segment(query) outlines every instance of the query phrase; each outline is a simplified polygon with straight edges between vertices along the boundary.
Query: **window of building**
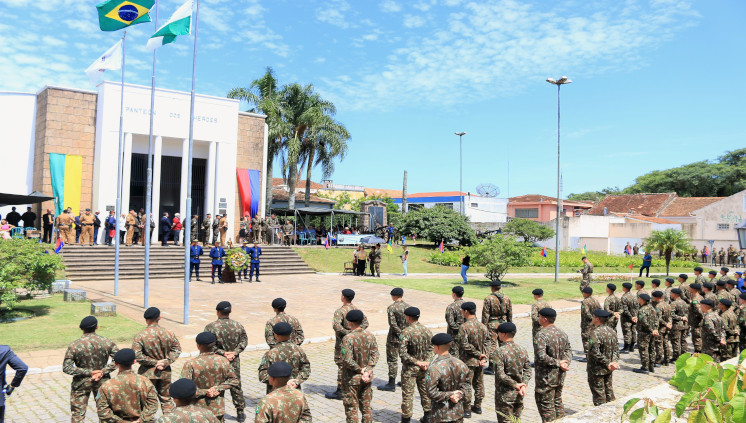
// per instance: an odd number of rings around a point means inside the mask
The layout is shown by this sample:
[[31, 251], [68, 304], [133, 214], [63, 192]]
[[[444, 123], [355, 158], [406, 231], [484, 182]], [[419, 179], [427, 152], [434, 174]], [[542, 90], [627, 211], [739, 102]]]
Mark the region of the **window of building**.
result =
[[538, 208], [527, 208], [523, 209], [516, 209], [516, 217], [519, 218], [538, 218]]
[[470, 203], [470, 207], [474, 208], [478, 208], [478, 203]]
[[407, 205], [408, 211], [419, 210], [423, 208], [425, 206], [422, 204], [409, 204]]
[[438, 207], [442, 207], [450, 209], [453, 209], [454, 207], [454, 203], [436, 203], [435, 206]]
[[720, 223], [718, 224], [717, 225], [717, 230], [729, 230], [730, 228], [730, 224], [726, 223]]

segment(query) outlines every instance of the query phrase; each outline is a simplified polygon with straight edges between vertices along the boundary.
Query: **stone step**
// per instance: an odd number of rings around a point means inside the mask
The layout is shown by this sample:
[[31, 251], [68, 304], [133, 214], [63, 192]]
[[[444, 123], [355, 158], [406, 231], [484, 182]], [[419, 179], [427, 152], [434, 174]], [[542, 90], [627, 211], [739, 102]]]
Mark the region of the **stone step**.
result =
[[[90, 280], [99, 280], [103, 277], [112, 278], [114, 273], [104, 274], [100, 272], [82, 272], [80, 273], [75, 273], [69, 276], [70, 279], [74, 279], [79, 281]], [[261, 275], [275, 275], [298, 274], [305, 274], [312, 273], [305, 269], [281, 269], [276, 270], [268, 269], [261, 269]], [[151, 271], [150, 276], [153, 278], [180, 278], [184, 276], [184, 271], [155, 273]], [[137, 272], [131, 271], [126, 272], [120, 271], [120, 279], [141, 279], [145, 276], [142, 271]], [[209, 275], [210, 269], [201, 269], [201, 274], [204, 276]]]

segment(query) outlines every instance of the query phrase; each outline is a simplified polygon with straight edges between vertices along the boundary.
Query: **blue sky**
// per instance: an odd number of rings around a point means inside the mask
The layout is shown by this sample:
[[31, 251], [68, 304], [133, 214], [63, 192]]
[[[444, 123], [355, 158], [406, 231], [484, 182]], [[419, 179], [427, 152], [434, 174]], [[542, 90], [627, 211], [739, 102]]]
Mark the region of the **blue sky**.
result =
[[[634, 177], [649, 171], [716, 157], [725, 151], [746, 146], [746, 87], [740, 79], [746, 64], [743, 42], [746, 37], [746, 2], [735, 0], [576, 1], [348, 0], [307, 1], [201, 0], [197, 91], [204, 94], [225, 95], [231, 87], [246, 86], [271, 65], [282, 83], [311, 83], [338, 107], [337, 117], [352, 133], [349, 155], [337, 165], [333, 180], [338, 183], [400, 189], [403, 169], [409, 172], [409, 192], [458, 190], [458, 140], [453, 131], [464, 131], [464, 191], [473, 191], [480, 182], [499, 185], [503, 196], [534, 193], [553, 195], [556, 188], [556, 88], [543, 80], [567, 74], [574, 82], [562, 88], [563, 194], [632, 184]], [[99, 32], [94, 2], [74, 0], [0, 0], [0, 90], [36, 91], [47, 84], [90, 89], [84, 69], [119, 38], [120, 34]], [[191, 75], [191, 43], [186, 37], [159, 50], [158, 87], [189, 91]], [[143, 49], [153, 24], [143, 24], [129, 29], [127, 82], [149, 85], [151, 56]], [[161, 0], [159, 15], [163, 23], [181, 1]], [[314, 170], [314, 180], [321, 180], [321, 169]]]

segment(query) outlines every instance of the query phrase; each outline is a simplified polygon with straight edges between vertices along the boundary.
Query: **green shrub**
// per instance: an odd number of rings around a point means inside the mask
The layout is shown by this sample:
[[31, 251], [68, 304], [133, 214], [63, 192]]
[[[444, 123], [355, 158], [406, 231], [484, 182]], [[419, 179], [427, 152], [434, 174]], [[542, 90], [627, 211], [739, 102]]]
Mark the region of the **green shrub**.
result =
[[[627, 267], [632, 263], [636, 269], [641, 266], [643, 256], [612, 255], [596, 252], [589, 252], [585, 254], [580, 251], [560, 251], [560, 266], [571, 267], [577, 266], [579, 268], [583, 267], [582, 257], [587, 256], [590, 262], [596, 267]], [[541, 248], [533, 248], [527, 259], [529, 263], [528, 266], [543, 267], [554, 267], [555, 261], [555, 257], [554, 250], [547, 249], [547, 257], [541, 257]], [[692, 268], [699, 265], [697, 262], [681, 260], [673, 260], [670, 265], [677, 268]], [[652, 261], [652, 267], [666, 267], [665, 259], [654, 257]]]
[[17, 299], [16, 289], [39, 290], [48, 290], [55, 279], [56, 271], [66, 268], [61, 257], [53, 252], [53, 247], [49, 244], [41, 244], [37, 241], [24, 239], [10, 239], [0, 241], [0, 300], [8, 309], [12, 308]]
[[437, 251], [429, 255], [427, 262], [431, 263], [444, 266], [455, 267], [461, 267], [461, 258], [465, 252], [458, 250], [447, 250], [442, 253]]
[[514, 237], [505, 235], [494, 235], [484, 240], [480, 243], [469, 247], [468, 251], [471, 258], [471, 264], [485, 267], [486, 271], [485, 276], [489, 279], [493, 281], [501, 279], [510, 267], [517, 267], [528, 266], [529, 262], [528, 258], [534, 249], [528, 244], [517, 241]]

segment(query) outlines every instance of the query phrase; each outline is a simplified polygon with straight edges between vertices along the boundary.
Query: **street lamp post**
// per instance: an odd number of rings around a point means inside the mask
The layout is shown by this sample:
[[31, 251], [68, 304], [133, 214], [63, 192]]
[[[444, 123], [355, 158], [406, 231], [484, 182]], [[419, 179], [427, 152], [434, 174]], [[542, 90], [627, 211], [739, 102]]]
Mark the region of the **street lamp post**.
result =
[[572, 81], [565, 76], [563, 76], [557, 80], [550, 78], [545, 79], [548, 83], [556, 85], [558, 90], [557, 127], [558, 125], [557, 136], [557, 214], [556, 218], [555, 245], [555, 273], [554, 282], [558, 284], [559, 272], [559, 251], [560, 229], [560, 219], [562, 212], [562, 205], [560, 188], [561, 182], [560, 151], [561, 153], [560, 145], [560, 89], [562, 85], [572, 83]]
[[461, 214], [464, 214], [463, 196], [462, 181], [462, 138], [467, 132], [455, 132], [455, 135], [459, 136], [459, 160], [460, 164], [459, 169], [459, 209]]

